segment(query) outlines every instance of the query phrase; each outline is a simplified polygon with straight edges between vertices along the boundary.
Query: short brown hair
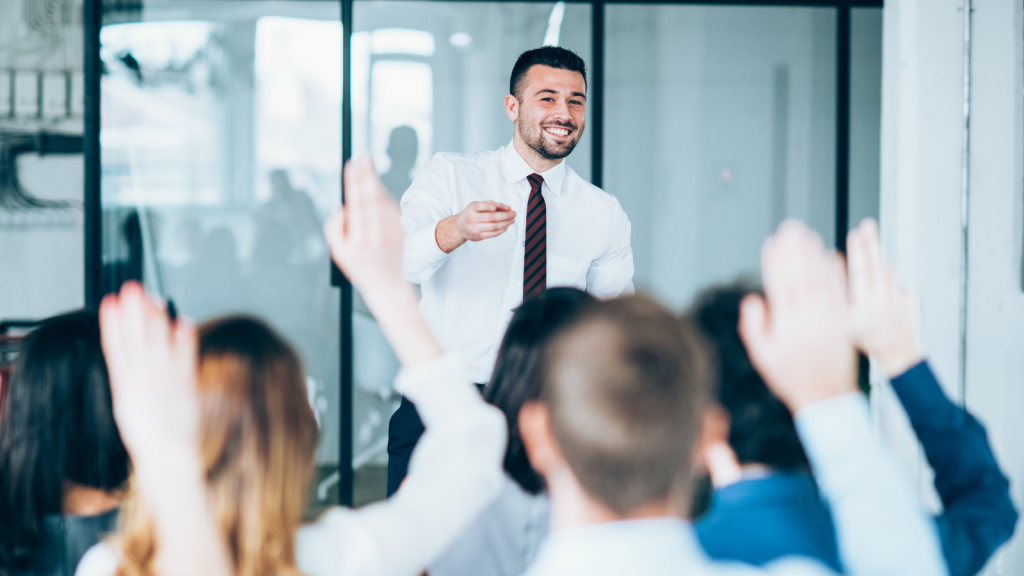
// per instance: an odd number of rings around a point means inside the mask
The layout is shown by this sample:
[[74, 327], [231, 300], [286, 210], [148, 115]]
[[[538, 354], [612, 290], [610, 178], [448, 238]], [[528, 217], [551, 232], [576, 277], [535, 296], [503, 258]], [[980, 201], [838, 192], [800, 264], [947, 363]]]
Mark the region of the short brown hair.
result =
[[556, 46], [542, 46], [544, 47], [529, 50], [521, 54], [514, 65], [510, 79], [510, 88], [509, 93], [521, 101], [523, 97], [523, 79], [533, 66], [542, 65], [557, 69], [563, 69], [581, 73], [586, 87], [586, 65], [582, 58], [570, 50]]
[[631, 296], [600, 303], [590, 308], [558, 335], [547, 352], [543, 400], [551, 415], [553, 434], [564, 456], [584, 490], [617, 513], [626, 514], [642, 505], [669, 497], [675, 487], [688, 478], [691, 455], [700, 427], [701, 414], [711, 396], [714, 379], [710, 352], [697, 331], [689, 323], [645, 296]]

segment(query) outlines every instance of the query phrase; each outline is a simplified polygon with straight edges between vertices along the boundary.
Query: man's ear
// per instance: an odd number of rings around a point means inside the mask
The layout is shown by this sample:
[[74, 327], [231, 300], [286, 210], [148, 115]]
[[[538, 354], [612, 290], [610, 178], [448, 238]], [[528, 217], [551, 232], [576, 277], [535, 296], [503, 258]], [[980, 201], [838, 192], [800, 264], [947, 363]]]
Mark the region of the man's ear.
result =
[[521, 407], [518, 417], [518, 425], [523, 444], [532, 468], [545, 477], [562, 459], [560, 451], [555, 440], [551, 427], [550, 414], [546, 406], [538, 401], [528, 401]]
[[508, 94], [505, 99], [505, 106], [508, 117], [514, 122], [518, 119], [519, 106], [519, 101], [514, 95]]

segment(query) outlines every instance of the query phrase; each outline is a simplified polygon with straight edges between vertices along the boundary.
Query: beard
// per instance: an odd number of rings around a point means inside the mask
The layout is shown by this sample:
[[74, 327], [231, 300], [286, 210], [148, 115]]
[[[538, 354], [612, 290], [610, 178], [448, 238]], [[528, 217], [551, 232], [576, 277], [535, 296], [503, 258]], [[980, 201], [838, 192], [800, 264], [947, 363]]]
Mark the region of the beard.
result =
[[525, 143], [542, 157], [549, 160], [555, 160], [564, 158], [572, 152], [580, 140], [582, 133], [573, 122], [562, 123], [551, 122], [547, 125], [560, 126], [572, 130], [570, 138], [564, 143], [557, 143], [543, 128], [540, 124], [527, 125], [521, 120], [516, 120], [517, 130]]

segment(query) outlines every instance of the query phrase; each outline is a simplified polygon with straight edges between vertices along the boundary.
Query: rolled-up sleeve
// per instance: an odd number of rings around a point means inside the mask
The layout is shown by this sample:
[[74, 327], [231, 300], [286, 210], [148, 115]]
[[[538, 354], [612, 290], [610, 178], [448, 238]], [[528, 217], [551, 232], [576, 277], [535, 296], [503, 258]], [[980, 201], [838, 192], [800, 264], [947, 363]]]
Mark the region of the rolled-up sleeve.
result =
[[587, 274], [587, 291], [599, 298], [612, 298], [620, 295], [633, 293], [634, 289], [632, 279], [634, 271], [633, 256], [630, 240], [631, 230], [631, 224], [626, 214], [616, 202], [610, 234], [609, 247], [605, 254], [593, 261]]
[[453, 196], [449, 175], [451, 164], [443, 153], [437, 153], [417, 177], [402, 198], [401, 205], [402, 213], [401, 222], [406, 235], [404, 247], [403, 269], [406, 278], [410, 283], [421, 284], [429, 278], [451, 257], [438, 247], [435, 235], [435, 229], [438, 223], [454, 213], [451, 200]]

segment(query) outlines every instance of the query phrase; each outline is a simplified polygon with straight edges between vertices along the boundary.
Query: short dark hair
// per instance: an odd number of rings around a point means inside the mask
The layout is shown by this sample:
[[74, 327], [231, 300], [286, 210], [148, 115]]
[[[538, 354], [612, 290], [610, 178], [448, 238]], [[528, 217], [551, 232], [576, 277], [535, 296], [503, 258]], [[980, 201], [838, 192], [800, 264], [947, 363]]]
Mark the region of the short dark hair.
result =
[[504, 469], [522, 489], [531, 494], [539, 494], [545, 487], [543, 478], [530, 466], [518, 427], [519, 411], [525, 402], [539, 399], [541, 395], [543, 358], [545, 346], [555, 334], [596, 299], [584, 291], [573, 288], [551, 288], [539, 296], [528, 300], [516, 309], [506, 331], [499, 350], [493, 375], [485, 391], [487, 400], [502, 411], [506, 417], [508, 429], [508, 443], [504, 460]]
[[746, 295], [761, 292], [754, 285], [744, 282], [711, 288], [698, 296], [691, 313], [708, 340], [717, 348], [719, 401], [730, 415], [729, 443], [741, 464], [760, 463], [778, 470], [809, 470], [809, 464], [790, 412], [782, 402], [771, 392], [751, 362], [738, 330], [740, 303]]
[[558, 46], [542, 46], [544, 47], [529, 50], [521, 54], [513, 67], [510, 79], [510, 94], [522, 101], [522, 80], [531, 67], [537, 65], [542, 65], [558, 69], [563, 69], [580, 73], [586, 85], [586, 66], [584, 60], [574, 52]]
[[555, 337], [547, 352], [542, 401], [549, 411], [553, 434], [568, 464], [585, 492], [617, 513], [625, 514], [643, 505], [669, 498], [677, 488], [692, 489], [691, 458], [714, 382], [713, 363], [697, 329], [647, 296], [628, 296], [594, 304]]
[[114, 421], [107, 370], [101, 347], [98, 317], [95, 312], [79, 311], [49, 319], [28, 336], [22, 345], [12, 371], [0, 421], [0, 521], [0, 567], [22, 567], [37, 560], [44, 532], [43, 515], [62, 513], [64, 481], [105, 490], [113, 490], [123, 485], [128, 478], [129, 460]]

